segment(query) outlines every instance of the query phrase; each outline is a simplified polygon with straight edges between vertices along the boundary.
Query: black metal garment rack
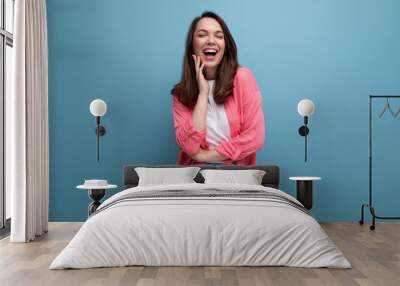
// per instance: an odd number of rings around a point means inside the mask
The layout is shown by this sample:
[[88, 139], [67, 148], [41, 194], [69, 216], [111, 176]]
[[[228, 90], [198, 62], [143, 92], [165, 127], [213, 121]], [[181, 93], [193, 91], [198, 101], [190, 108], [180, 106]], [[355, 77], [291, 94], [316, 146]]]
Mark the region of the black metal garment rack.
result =
[[373, 230], [375, 229], [375, 219], [386, 220], [391, 220], [400, 219], [400, 217], [396, 217], [380, 216], [377, 215], [374, 206], [373, 208], [372, 187], [372, 174], [373, 169], [372, 162], [372, 136], [373, 126], [372, 111], [373, 99], [383, 99], [396, 98], [400, 98], [400, 95], [370, 95], [369, 98], [369, 200], [368, 204], [362, 204], [361, 209], [361, 220], [358, 222], [362, 225], [364, 222], [364, 209], [365, 207], [369, 208], [372, 218], [372, 225], [370, 225], [370, 229]]

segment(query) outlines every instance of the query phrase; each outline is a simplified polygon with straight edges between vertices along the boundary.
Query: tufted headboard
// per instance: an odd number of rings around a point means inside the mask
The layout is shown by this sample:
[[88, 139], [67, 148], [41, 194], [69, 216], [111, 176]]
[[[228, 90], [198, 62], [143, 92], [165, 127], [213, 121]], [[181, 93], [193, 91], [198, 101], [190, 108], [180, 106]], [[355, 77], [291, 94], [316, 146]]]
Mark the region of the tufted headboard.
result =
[[[192, 166], [196, 166], [202, 169], [217, 169], [230, 170], [253, 169], [263, 170], [267, 172], [266, 173], [263, 178], [262, 183], [263, 186], [279, 189], [279, 167], [272, 165], [269, 166], [265, 165], [243, 166], [235, 165], [219, 165], [189, 165]], [[182, 167], [189, 167], [185, 165], [153, 165], [139, 164], [137, 165], [125, 165], [123, 168], [123, 179], [124, 189], [138, 186], [139, 177], [134, 169], [137, 167], [143, 167], [154, 168], [167, 167], [171, 168], [173, 167], [177, 168]], [[195, 181], [199, 183], [204, 183], [204, 179], [200, 173], [195, 177]]]

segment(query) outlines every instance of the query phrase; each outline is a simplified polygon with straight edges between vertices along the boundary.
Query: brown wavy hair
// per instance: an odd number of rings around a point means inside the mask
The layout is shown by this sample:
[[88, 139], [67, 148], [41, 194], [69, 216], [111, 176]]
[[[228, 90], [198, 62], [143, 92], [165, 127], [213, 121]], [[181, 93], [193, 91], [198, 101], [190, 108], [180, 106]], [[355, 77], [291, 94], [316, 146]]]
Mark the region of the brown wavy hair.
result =
[[192, 55], [194, 54], [193, 43], [193, 38], [197, 23], [203, 18], [207, 17], [215, 19], [220, 25], [224, 35], [225, 45], [225, 49], [223, 57], [217, 68], [216, 73], [214, 93], [214, 99], [216, 103], [221, 104], [225, 102], [229, 96], [233, 95], [233, 83], [234, 77], [239, 66], [237, 56], [237, 48], [234, 40], [226, 24], [223, 19], [213, 12], [207, 11], [202, 13], [202, 15], [194, 19], [191, 24], [187, 34], [181, 79], [173, 88], [171, 92], [172, 95], [177, 97], [183, 104], [192, 109], [196, 104], [199, 91], [196, 76], [196, 70]]

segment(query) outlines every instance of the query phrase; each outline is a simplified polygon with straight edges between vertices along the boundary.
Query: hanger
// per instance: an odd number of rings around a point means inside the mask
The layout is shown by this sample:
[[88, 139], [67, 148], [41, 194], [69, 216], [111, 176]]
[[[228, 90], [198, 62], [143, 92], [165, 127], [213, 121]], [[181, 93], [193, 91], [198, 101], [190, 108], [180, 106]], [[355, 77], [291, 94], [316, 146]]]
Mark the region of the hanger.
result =
[[396, 118], [400, 113], [400, 107], [399, 110], [395, 113], [394, 117]]
[[395, 114], [393, 111], [390, 106], [389, 100], [390, 99], [386, 98], [386, 103], [383, 110], [380, 115], [379, 118], [381, 118], [388, 109], [389, 111], [394, 118], [396, 118], [399, 113], [400, 113], [400, 108]]

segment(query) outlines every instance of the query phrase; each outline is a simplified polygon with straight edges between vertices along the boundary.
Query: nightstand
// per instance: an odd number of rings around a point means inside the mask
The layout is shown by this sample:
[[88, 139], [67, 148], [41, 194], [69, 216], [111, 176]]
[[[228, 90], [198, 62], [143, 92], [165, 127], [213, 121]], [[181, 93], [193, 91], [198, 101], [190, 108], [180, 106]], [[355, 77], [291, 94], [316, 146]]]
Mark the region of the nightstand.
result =
[[310, 211], [313, 205], [313, 182], [319, 180], [321, 180], [321, 177], [289, 177], [289, 180], [297, 181], [296, 182], [297, 200], [303, 204], [305, 208], [309, 209]]
[[93, 200], [89, 206], [88, 207], [88, 216], [90, 216], [101, 204], [100, 200], [104, 197], [106, 190], [111, 189], [113, 189], [117, 187], [117, 185], [108, 184], [107, 180], [99, 180], [95, 179], [97, 180], [85, 180], [85, 183], [76, 187], [78, 189], [86, 189], [88, 192], [88, 196]]

